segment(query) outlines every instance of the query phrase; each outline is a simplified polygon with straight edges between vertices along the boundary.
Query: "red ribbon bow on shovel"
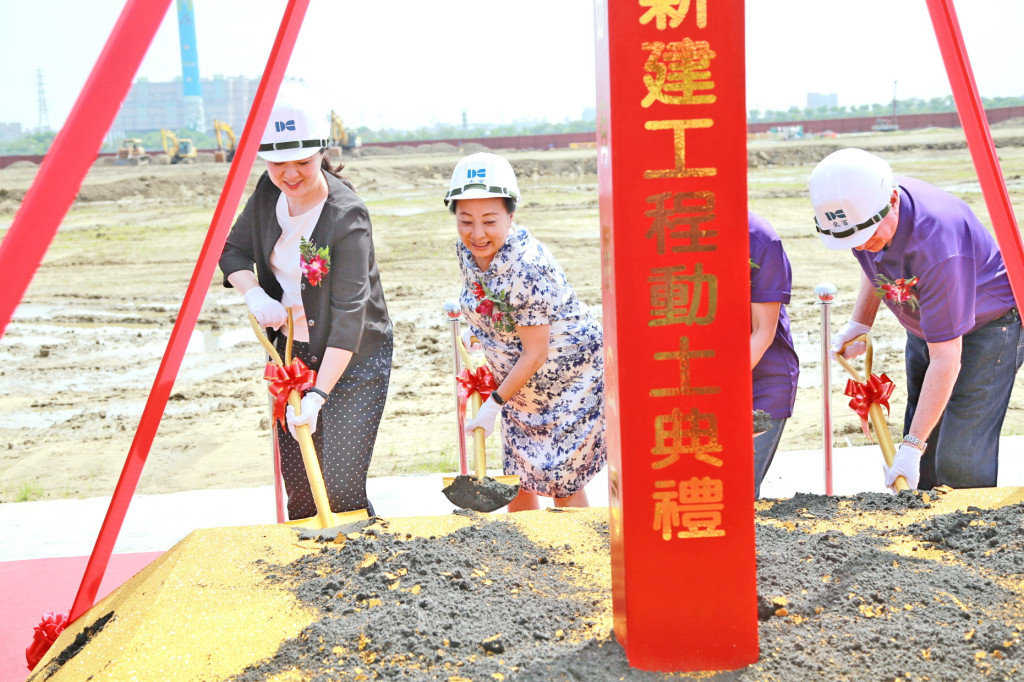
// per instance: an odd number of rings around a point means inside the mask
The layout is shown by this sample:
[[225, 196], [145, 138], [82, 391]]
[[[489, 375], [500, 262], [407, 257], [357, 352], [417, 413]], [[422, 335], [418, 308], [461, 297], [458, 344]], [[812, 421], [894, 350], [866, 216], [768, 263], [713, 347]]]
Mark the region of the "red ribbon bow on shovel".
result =
[[888, 401], [894, 390], [895, 386], [885, 373], [880, 374], [871, 374], [866, 382], [857, 382], [852, 379], [848, 379], [845, 395], [852, 397], [849, 405], [860, 417], [863, 431], [866, 437], [871, 438], [868, 426], [868, 416], [870, 408], [873, 404], [877, 404], [885, 408], [888, 414], [890, 408]]
[[460, 419], [465, 420], [466, 403], [474, 393], [479, 393], [482, 401], [486, 401], [497, 387], [494, 377], [488, 367], [481, 366], [474, 370], [464, 369], [456, 378], [459, 384], [459, 413]]
[[288, 398], [292, 390], [297, 390], [301, 395], [315, 384], [316, 378], [316, 372], [308, 368], [302, 360], [296, 357], [290, 365], [284, 366], [278, 365], [273, 362], [267, 363], [264, 378], [270, 382], [268, 390], [274, 396], [273, 421], [281, 423], [282, 427], [286, 426], [285, 409], [288, 403]]

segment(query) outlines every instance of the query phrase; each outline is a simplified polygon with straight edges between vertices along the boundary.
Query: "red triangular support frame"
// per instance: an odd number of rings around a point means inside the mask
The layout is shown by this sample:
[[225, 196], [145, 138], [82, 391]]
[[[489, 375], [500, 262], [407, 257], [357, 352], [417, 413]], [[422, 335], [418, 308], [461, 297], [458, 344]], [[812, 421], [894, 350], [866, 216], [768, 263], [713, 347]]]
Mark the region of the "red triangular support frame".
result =
[[[0, 268], [8, 281], [0, 301], [0, 338], [5, 330], [80, 187], [86, 175], [168, 7], [170, 1], [128, 0], [65, 125], [57, 136], [0, 247]], [[256, 150], [299, 33], [310, 0], [289, 0], [209, 229], [125, 463], [69, 615], [72, 622], [92, 606], [161, 419], [229, 231], [256, 155]]]
[[[0, 335], [1, 339], [86, 175], [171, 1], [128, 0], [70, 115], [43, 162], [38, 173], [0, 247], [0, 272], [5, 273], [6, 286], [0, 297]], [[255, 157], [258, 137], [252, 132], [264, 130], [310, 0], [289, 0], [214, 216], [131, 447], [70, 614], [72, 621], [91, 607], [164, 410], [210, 282]], [[1024, 295], [1024, 249], [951, 0], [926, 0], [961, 120], [1018, 306]]]
[[255, 158], [258, 144], [269, 120], [271, 110], [302, 24], [310, 0], [289, 0], [262, 78], [254, 99], [204, 244], [201, 251], [135, 436], [70, 614], [71, 622], [92, 606], [119, 532], [164, 411], [191, 335], [195, 326]]
[[1024, 247], [981, 100], [973, 74], [952, 0], [927, 0], [928, 8], [949, 80], [958, 112], [993, 227], [1007, 271], [1009, 281], [1019, 310], [1024, 302]]

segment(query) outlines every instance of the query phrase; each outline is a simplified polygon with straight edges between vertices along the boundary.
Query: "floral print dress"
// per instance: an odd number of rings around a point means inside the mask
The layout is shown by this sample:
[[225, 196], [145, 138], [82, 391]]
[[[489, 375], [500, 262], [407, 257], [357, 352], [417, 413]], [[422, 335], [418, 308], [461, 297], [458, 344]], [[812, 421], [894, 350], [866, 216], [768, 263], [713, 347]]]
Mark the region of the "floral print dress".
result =
[[[603, 350], [603, 330], [576, 295], [551, 253], [524, 228], [515, 223], [485, 272], [481, 272], [469, 250], [459, 242], [457, 248], [463, 286], [459, 303], [474, 334], [481, 340], [487, 361], [499, 386], [522, 353], [522, 341], [505, 318], [506, 314], [519, 326], [550, 325], [549, 355], [546, 362], [517, 394], [508, 397], [502, 409], [503, 464], [506, 475], [519, 475], [522, 489], [545, 496], [567, 497], [581, 490], [606, 463]], [[509, 304], [477, 313], [479, 285]]]

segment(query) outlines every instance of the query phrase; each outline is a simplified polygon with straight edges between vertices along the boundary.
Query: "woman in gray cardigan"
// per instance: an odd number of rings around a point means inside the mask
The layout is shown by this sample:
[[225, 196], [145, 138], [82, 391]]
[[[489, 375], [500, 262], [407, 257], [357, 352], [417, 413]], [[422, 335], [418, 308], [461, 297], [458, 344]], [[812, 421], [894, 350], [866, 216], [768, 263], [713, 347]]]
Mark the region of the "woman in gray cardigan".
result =
[[292, 307], [294, 322], [293, 354], [317, 372], [315, 385], [303, 395], [299, 417], [288, 407], [288, 433], [275, 424], [290, 519], [307, 518], [317, 514], [293, 427], [308, 424], [317, 450], [332, 511], [373, 510], [366, 493], [366, 477], [388, 390], [392, 352], [392, 329], [375, 260], [371, 225], [366, 207], [343, 176], [325, 159], [328, 129], [326, 114], [307, 87], [292, 83], [284, 83], [258, 152], [268, 166], [232, 229], [219, 262], [225, 286], [238, 288], [256, 319], [283, 353], [285, 308]]

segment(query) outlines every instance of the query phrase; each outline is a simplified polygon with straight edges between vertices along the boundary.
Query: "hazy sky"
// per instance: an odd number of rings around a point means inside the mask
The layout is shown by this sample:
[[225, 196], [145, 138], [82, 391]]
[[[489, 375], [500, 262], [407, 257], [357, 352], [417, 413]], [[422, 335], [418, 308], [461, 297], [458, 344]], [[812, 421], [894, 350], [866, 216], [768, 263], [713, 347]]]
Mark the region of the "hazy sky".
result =
[[[506, 123], [519, 119], [577, 119], [594, 100], [593, 0], [516, 0], [501, 2], [474, 0], [312, 0], [288, 73], [321, 89], [329, 105], [340, 112], [349, 126], [410, 128], [435, 123], [458, 123], [464, 110], [470, 122]], [[840, 106], [891, 101], [895, 84], [898, 99], [942, 97], [950, 93], [924, 0], [747, 0], [747, 109], [784, 109], [805, 104], [807, 92], [837, 93]], [[55, 129], [64, 122], [124, 4], [118, 0], [37, 0], [33, 2], [1, 1], [0, 6], [0, 63], [4, 63], [0, 120], [35, 128], [39, 120], [37, 69], [42, 72], [50, 125]], [[200, 76], [261, 76], [286, 0], [195, 0]], [[980, 93], [984, 96], [1023, 95], [1024, 86], [1020, 45], [1024, 19], [1024, 0], [959, 0], [956, 7]], [[181, 73], [174, 1], [137, 75], [157, 81], [170, 80]]]

